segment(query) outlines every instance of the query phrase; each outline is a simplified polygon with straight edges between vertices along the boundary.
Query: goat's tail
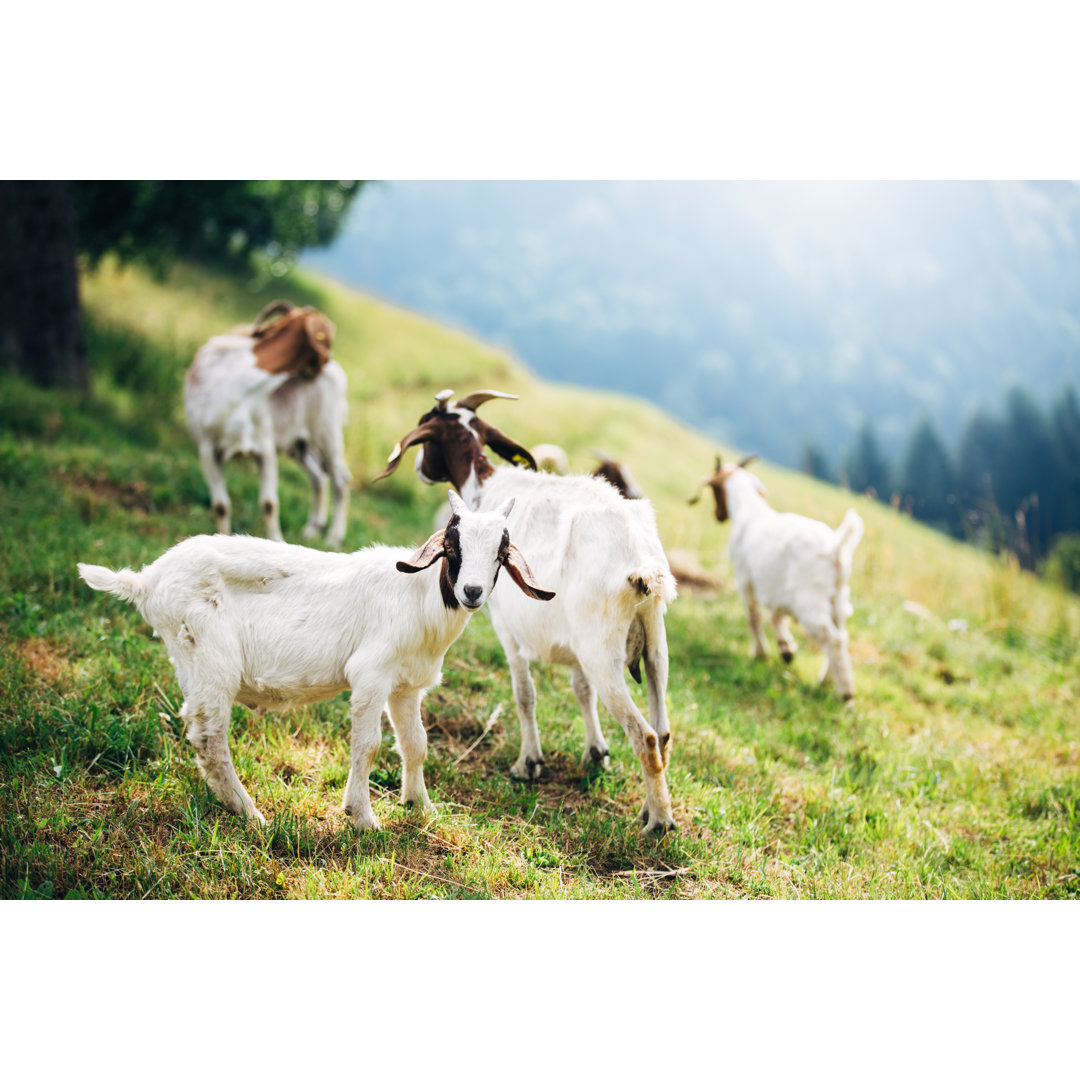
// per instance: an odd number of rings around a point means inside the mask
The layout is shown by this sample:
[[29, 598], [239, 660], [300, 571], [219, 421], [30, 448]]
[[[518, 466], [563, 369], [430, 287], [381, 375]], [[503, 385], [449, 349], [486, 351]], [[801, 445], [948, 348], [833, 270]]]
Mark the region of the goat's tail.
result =
[[860, 516], [854, 508], [849, 508], [841, 524], [835, 531], [836, 542], [834, 559], [838, 570], [841, 574], [845, 584], [850, 574], [851, 564], [855, 550], [862, 538], [864, 531], [864, 524]]
[[673, 602], [677, 594], [674, 577], [667, 566], [658, 562], [648, 564], [634, 571], [628, 575], [628, 582], [639, 593], [644, 596], [651, 596], [661, 599], [665, 604]]
[[849, 508], [841, 524], [835, 531], [834, 565], [836, 573], [833, 603], [833, 618], [836, 625], [842, 629], [846, 621], [853, 613], [853, 608], [850, 602], [849, 582], [854, 552], [862, 538], [864, 530], [864, 524], [860, 516], [853, 508]]
[[93, 589], [112, 593], [129, 602], [138, 605], [144, 600], [147, 590], [145, 575], [126, 568], [116, 572], [102, 566], [78, 563], [79, 576]]

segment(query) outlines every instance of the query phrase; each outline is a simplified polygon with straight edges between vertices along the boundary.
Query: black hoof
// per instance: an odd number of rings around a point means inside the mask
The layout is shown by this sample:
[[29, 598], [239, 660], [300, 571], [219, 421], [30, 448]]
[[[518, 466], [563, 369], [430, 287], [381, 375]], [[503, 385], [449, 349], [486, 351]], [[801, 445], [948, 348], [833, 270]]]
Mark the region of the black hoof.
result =
[[794, 653], [790, 652], [782, 652], [781, 654], [783, 659], [786, 664], [791, 664], [794, 657]]
[[604, 758], [609, 756], [609, 751], [601, 751], [597, 746], [592, 746], [590, 749], [590, 755], [593, 761], [598, 764], [602, 762]]

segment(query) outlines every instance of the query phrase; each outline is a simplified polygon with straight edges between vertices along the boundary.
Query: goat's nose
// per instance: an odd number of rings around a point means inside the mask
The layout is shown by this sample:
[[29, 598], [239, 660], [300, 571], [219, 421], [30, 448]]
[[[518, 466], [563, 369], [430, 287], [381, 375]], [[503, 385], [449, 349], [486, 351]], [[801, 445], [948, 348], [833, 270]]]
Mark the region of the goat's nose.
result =
[[474, 603], [478, 602], [482, 594], [483, 590], [481, 586], [471, 586], [464, 586], [463, 590], [465, 597], [469, 602]]

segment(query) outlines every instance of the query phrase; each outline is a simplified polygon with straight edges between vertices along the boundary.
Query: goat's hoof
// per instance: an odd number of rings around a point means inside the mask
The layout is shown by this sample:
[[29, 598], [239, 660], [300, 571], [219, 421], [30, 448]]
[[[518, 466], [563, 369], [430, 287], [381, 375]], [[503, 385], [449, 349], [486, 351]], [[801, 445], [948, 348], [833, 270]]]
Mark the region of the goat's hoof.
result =
[[581, 763], [582, 767], [586, 769], [595, 768], [604, 771], [610, 771], [610, 753], [608, 747], [588, 746], [582, 756]]
[[643, 825], [642, 832], [646, 835], [663, 835], [669, 832], [676, 831], [678, 827], [670, 813], [665, 816], [657, 815], [646, 821]]
[[302, 537], [306, 539], [313, 539], [319, 537], [322, 531], [321, 527], [316, 524], [312, 524], [308, 523], [304, 528], [302, 532]]
[[402, 805], [407, 808], [412, 809], [419, 809], [426, 813], [430, 813], [435, 809], [432, 802], [426, 793], [420, 798], [402, 798]]
[[511, 775], [518, 779], [530, 782], [540, 780], [543, 769], [543, 758], [535, 759], [527, 756], [523, 761], [519, 759], [510, 769]]
[[266, 825], [267, 821], [263, 814], [253, 805], [249, 808], [244, 808], [241, 812], [242, 816], [252, 820], [258, 824], [262, 825]]
[[785, 664], [791, 664], [793, 660], [795, 655], [794, 651], [781, 651], [781, 655], [783, 660]]

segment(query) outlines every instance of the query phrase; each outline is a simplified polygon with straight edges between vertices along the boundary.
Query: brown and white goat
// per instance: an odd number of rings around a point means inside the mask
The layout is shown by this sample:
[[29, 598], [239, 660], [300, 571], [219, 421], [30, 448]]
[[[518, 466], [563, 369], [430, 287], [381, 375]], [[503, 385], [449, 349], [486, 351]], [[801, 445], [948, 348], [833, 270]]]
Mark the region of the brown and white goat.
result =
[[[199, 349], [184, 381], [184, 407], [189, 430], [197, 445], [201, 467], [208, 484], [218, 533], [231, 532], [231, 506], [222, 465], [233, 457], [253, 456], [259, 465], [260, 502], [268, 538], [283, 541], [279, 517], [277, 453], [288, 454], [304, 468], [312, 488], [312, 507], [302, 536], [314, 539], [326, 529], [326, 545], [340, 549], [346, 534], [350, 474], [346, 464], [343, 431], [346, 415], [347, 378], [341, 366], [331, 358], [313, 379], [291, 371], [273, 372], [261, 366], [254, 333], [266, 318], [292, 305], [278, 300], [266, 307], [252, 326], [214, 337]], [[333, 494], [334, 514], [328, 528], [330, 488]]]
[[138, 573], [79, 563], [80, 576], [94, 589], [110, 592], [133, 604], [166, 644], [184, 698], [181, 710], [200, 770], [214, 795], [232, 812], [265, 821], [236, 774], [227, 742], [232, 703], [280, 711], [351, 691], [351, 766], [342, 805], [357, 828], [380, 828], [370, 803], [368, 776], [379, 747], [382, 713], [387, 710], [403, 763], [401, 802], [431, 808], [422, 773], [428, 745], [419, 707], [425, 691], [440, 681], [444, 655], [474, 612], [485, 603], [502, 567], [529, 600], [551, 600], [552, 594], [538, 586], [520, 552], [510, 540], [506, 519], [514, 506], [511, 499], [490, 512], [474, 513], [451, 491], [452, 520], [418, 549], [374, 546], [344, 555], [244, 536], [195, 536], [180, 543]]
[[[512, 497], [516, 503], [511, 525], [517, 541], [526, 549], [536, 574], [557, 592], [555, 600], [542, 606], [521, 603], [514, 590], [496, 590], [488, 603], [492, 621], [509, 663], [521, 730], [521, 750], [511, 772], [520, 779], [535, 780], [541, 776], [543, 760], [535, 714], [536, 695], [529, 668], [532, 660], [571, 666], [573, 688], [583, 712], [586, 736], [583, 764], [607, 767], [609, 753], [597, 712], [597, 697], [625, 730], [643, 771], [646, 797], [639, 819], [647, 832], [661, 832], [675, 827], [665, 774], [670, 748], [670, 729], [665, 699], [669, 663], [663, 613], [675, 596], [674, 579], [658, 537], [654, 513], [647, 500], [627, 501], [607, 482], [588, 476], [561, 476], [538, 473], [530, 452], [479, 417], [476, 411], [485, 401], [513, 396], [485, 390], [451, 401], [452, 390], [436, 395], [437, 404], [395, 448], [380, 479], [394, 472], [408, 447], [418, 446], [414, 469], [426, 484], [450, 482], [473, 509], [486, 510]], [[647, 681], [650, 720], [645, 719], [628, 690], [621, 669], [627, 665], [639, 680], [643, 660]], [[482, 449], [487, 446], [520, 468], [491, 465]]]

